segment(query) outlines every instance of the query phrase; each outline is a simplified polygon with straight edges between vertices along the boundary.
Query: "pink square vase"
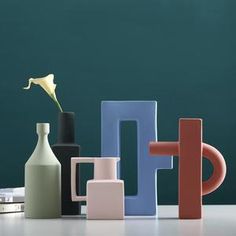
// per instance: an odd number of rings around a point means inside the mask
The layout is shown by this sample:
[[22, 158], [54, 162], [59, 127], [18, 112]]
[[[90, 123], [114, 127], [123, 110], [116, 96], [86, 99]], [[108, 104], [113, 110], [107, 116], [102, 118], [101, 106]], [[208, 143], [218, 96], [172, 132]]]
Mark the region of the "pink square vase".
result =
[[123, 180], [89, 180], [87, 183], [87, 219], [112, 220], [124, 219], [124, 184]]

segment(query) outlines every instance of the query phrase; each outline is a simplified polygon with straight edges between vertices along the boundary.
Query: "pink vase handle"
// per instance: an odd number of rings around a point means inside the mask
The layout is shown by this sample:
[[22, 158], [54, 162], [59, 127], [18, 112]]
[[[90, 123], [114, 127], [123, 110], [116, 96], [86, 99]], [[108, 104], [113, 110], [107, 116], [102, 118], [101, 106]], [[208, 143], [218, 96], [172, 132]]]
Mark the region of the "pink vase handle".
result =
[[202, 195], [205, 195], [210, 193], [217, 189], [222, 183], [224, 180], [226, 173], [226, 164], [224, 158], [220, 152], [215, 148], [212, 146], [208, 144], [203, 143], [203, 156], [209, 160], [213, 166], [213, 173], [210, 178], [202, 183]]
[[76, 194], [76, 180], [77, 182], [76, 175], [76, 168], [77, 164], [82, 163], [93, 163], [94, 165], [94, 158], [86, 158], [74, 157], [72, 158], [71, 159], [71, 193], [72, 201], [85, 201], [87, 200], [87, 196], [81, 196]]

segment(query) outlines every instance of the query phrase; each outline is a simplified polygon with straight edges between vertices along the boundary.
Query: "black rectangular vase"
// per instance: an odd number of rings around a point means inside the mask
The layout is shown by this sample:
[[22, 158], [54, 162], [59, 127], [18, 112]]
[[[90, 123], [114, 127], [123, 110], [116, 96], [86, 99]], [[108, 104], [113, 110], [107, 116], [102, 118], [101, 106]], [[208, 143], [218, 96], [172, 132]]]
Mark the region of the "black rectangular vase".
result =
[[[62, 208], [62, 215], [77, 215], [81, 214], [81, 204], [78, 202], [72, 202], [71, 197], [71, 157], [78, 157], [80, 153], [80, 146], [75, 143], [75, 116], [73, 112], [60, 112], [58, 118], [58, 127], [57, 144], [52, 145], [52, 149], [55, 155], [61, 164], [61, 190], [62, 196], [61, 194]], [[76, 169], [76, 176], [79, 180], [79, 168]], [[77, 192], [79, 189], [79, 181], [77, 181]]]

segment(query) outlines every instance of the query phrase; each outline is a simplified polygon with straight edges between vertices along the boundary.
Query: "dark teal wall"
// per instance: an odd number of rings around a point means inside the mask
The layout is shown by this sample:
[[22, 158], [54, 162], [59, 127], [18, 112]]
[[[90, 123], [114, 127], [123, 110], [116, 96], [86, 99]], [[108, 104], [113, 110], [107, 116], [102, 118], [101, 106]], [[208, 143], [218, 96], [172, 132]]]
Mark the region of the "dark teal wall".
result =
[[[35, 122], [51, 122], [50, 143], [55, 142], [57, 109], [40, 88], [35, 87], [30, 91], [23, 91], [22, 86], [26, 85], [29, 77], [43, 76], [49, 73], [54, 73], [56, 77], [58, 97], [66, 111], [76, 111], [77, 117], [78, 142], [82, 145], [82, 156], [100, 155], [100, 100], [158, 100], [158, 127], [160, 140], [176, 140], [178, 120], [181, 117], [200, 117], [204, 119], [204, 141], [216, 146], [225, 156], [228, 167], [227, 177], [221, 189], [203, 199], [208, 203], [236, 203], [236, 150], [235, 146], [236, 134], [236, 17], [236, 2], [232, 0], [110, 0], [62, 0], [41, 1], [19, 0], [0, 0], [0, 103], [1, 107], [0, 124], [0, 187], [5, 187], [23, 185], [24, 164], [29, 157], [36, 143]], [[174, 170], [164, 170], [159, 172], [158, 177], [160, 203], [177, 203], [177, 164], [175, 160]], [[209, 163], [205, 163], [204, 175], [208, 176], [211, 169]], [[127, 190], [133, 189], [132, 181], [128, 181]], [[130, 173], [126, 171], [127, 175], [135, 175], [134, 169], [130, 168]], [[133, 134], [129, 136], [134, 140]], [[127, 145], [125, 150], [129, 152]]]

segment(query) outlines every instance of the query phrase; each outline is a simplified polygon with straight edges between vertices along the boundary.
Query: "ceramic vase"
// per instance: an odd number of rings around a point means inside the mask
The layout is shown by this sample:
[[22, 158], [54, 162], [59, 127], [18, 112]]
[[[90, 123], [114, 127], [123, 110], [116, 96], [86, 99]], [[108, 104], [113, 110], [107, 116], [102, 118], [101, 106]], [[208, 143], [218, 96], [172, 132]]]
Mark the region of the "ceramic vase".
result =
[[38, 142], [35, 149], [33, 153], [25, 165], [25, 217], [30, 218], [57, 218], [61, 216], [61, 166], [51, 149], [48, 140], [48, 135], [50, 131], [49, 124], [47, 123], [38, 123], [36, 128], [38, 136]]
[[[117, 179], [117, 163], [119, 160], [119, 158], [112, 157], [102, 158], [87, 158], [82, 157], [78, 158], [72, 158], [71, 163], [71, 179], [72, 201], [86, 201], [87, 205], [87, 219], [104, 220], [113, 220], [124, 219], [124, 184], [123, 180]], [[86, 190], [87, 194], [86, 196], [82, 196], [76, 193], [75, 189], [76, 183], [80, 179], [76, 179], [75, 170], [76, 172], [76, 165], [82, 163], [90, 163], [94, 164], [94, 179], [88, 181]]]
[[[61, 112], [58, 116], [58, 127], [57, 144], [52, 145], [52, 149], [55, 155], [61, 164], [62, 170], [61, 181], [62, 179], [62, 196], [61, 194], [62, 202], [62, 215], [79, 215], [81, 212], [81, 202], [72, 202], [71, 197], [71, 189], [70, 182], [71, 168], [70, 164], [72, 155], [78, 157], [80, 154], [80, 146], [75, 143], [75, 114], [72, 112]], [[80, 174], [79, 172], [79, 168], [76, 168], [76, 175], [78, 179]], [[77, 190], [79, 190], [79, 182], [77, 182]]]

